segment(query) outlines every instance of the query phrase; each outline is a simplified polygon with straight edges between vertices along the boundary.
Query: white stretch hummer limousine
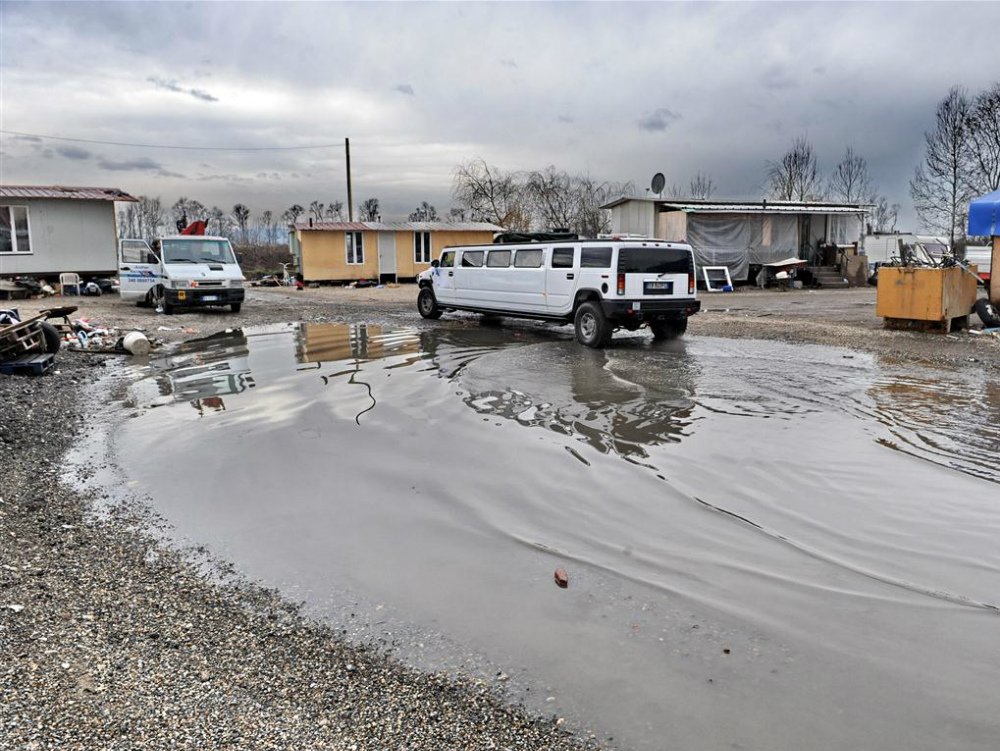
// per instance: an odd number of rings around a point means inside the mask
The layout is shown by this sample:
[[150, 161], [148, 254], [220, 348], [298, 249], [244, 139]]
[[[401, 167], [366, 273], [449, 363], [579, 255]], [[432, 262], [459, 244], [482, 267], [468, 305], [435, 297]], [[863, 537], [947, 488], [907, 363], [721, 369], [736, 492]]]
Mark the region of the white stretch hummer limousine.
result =
[[499, 316], [541, 319], [574, 324], [578, 342], [596, 348], [606, 346], [617, 327], [633, 331], [648, 324], [656, 340], [679, 337], [686, 329], [688, 316], [699, 311], [700, 304], [696, 297], [696, 274], [693, 253], [689, 245], [656, 240], [631, 238], [604, 240], [576, 240], [561, 242], [496, 243], [491, 245], [446, 248], [428, 270], [419, 275], [418, 312], [425, 318], [437, 318], [445, 311], [461, 310]]

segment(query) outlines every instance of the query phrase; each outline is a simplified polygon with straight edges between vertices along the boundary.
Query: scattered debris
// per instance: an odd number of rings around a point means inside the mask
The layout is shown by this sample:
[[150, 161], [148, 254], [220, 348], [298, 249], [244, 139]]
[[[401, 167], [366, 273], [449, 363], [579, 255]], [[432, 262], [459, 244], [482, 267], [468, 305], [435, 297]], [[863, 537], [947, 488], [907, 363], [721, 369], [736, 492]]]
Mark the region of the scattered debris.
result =
[[567, 572], [562, 567], [555, 569], [554, 576], [554, 580], [557, 586], [564, 589], [569, 587], [569, 578]]

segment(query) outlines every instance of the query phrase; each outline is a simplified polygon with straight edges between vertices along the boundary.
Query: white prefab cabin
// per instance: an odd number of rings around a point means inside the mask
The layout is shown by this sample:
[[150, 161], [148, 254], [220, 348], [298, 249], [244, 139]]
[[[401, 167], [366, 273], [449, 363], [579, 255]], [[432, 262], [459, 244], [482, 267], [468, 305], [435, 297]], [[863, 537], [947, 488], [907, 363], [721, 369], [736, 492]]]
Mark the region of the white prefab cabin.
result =
[[19, 276], [54, 277], [61, 273], [74, 272], [88, 276], [117, 275], [117, 233], [115, 202], [133, 202], [137, 199], [117, 189], [103, 188], [47, 186], [5, 186], [0, 186], [0, 277]]

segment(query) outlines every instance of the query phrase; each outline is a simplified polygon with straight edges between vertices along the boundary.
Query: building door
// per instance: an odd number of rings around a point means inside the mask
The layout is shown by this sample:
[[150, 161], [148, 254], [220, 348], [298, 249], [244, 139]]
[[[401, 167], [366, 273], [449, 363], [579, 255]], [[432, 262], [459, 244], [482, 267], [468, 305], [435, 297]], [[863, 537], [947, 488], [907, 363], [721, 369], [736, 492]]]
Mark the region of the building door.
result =
[[396, 235], [392, 232], [379, 232], [377, 235], [377, 241], [379, 268], [379, 281], [381, 282], [389, 280], [396, 281], [397, 270], [396, 259]]

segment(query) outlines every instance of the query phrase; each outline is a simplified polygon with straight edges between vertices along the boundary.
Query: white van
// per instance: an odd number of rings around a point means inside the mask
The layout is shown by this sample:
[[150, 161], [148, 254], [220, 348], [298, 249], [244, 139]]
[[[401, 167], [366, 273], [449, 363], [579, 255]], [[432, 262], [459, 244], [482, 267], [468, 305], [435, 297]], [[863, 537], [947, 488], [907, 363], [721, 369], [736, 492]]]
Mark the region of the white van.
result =
[[233, 312], [239, 312], [244, 298], [243, 275], [228, 239], [201, 235], [175, 235], [155, 240], [152, 248], [142, 239], [124, 239], [120, 241], [119, 258], [120, 292], [122, 299], [150, 304], [168, 314], [181, 307], [228, 305]]
[[588, 347], [606, 346], [616, 328], [635, 330], [647, 324], [656, 339], [674, 338], [685, 333], [688, 316], [697, 312], [701, 306], [696, 297], [696, 272], [692, 248], [686, 244], [647, 239], [558, 241], [499, 244], [446, 248], [428, 270], [419, 275], [418, 311], [425, 318], [437, 318], [445, 311], [461, 310], [501, 316], [541, 319], [575, 324], [576, 339]]

